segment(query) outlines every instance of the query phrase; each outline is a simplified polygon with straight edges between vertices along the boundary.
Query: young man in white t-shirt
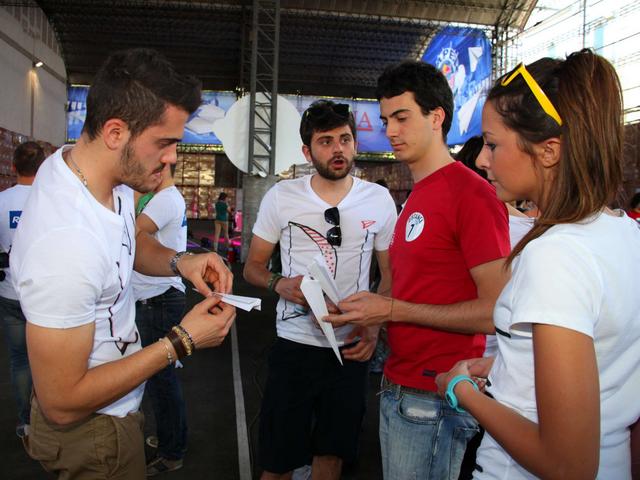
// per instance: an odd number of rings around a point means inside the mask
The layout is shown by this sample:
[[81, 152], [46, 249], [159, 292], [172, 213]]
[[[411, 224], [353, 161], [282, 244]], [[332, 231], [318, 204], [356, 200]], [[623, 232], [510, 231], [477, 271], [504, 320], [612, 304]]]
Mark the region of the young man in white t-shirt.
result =
[[[184, 398], [179, 380], [173, 365], [168, 366], [148, 379], [146, 386], [146, 391], [152, 405], [155, 418], [157, 436], [149, 437], [146, 443], [157, 447], [157, 455], [147, 465], [147, 476], [152, 476], [163, 472], [176, 470], [182, 467], [184, 454], [187, 448], [187, 423]], [[185, 286], [180, 276], [166, 277], [149, 276], [134, 272], [132, 280], [134, 296], [136, 300], [136, 322], [143, 347], [150, 345], [170, 332], [174, 326], [180, 323], [185, 309]], [[161, 183], [152, 199], [146, 205], [136, 221], [138, 229], [152, 235], [164, 246], [179, 251], [186, 251], [187, 237], [187, 226], [185, 200], [174, 183], [175, 164], [165, 166]]]
[[[197, 79], [180, 76], [166, 59], [154, 50], [134, 49], [112, 54], [97, 72], [87, 98], [87, 116], [81, 137], [75, 146], [64, 146], [45, 161], [39, 171], [22, 214], [11, 252], [11, 271], [27, 324], [27, 342], [34, 387], [27, 451], [49, 471], [68, 478], [142, 478], [145, 474], [144, 446], [139, 409], [145, 380], [195, 349], [219, 345], [226, 335], [235, 316], [234, 308], [219, 302], [211, 293], [208, 282], [218, 291], [229, 292], [233, 277], [217, 255], [189, 255], [163, 246], [148, 233], [135, 228], [132, 188], [145, 193], [159, 186], [164, 165], [176, 162], [176, 144], [181, 138], [188, 115], [200, 105], [200, 88]], [[148, 347], [142, 348], [136, 326], [131, 281], [133, 269], [148, 275], [167, 276], [183, 275], [208, 297], [186, 314], [179, 328]]]
[[[270, 354], [269, 375], [262, 404], [259, 440], [259, 461], [263, 469], [262, 479], [289, 479], [292, 470], [312, 462], [313, 478], [339, 479], [343, 462], [354, 461], [365, 405], [367, 363], [375, 348], [378, 329], [346, 326], [335, 329], [335, 335], [342, 352], [344, 367], [339, 364], [328, 342], [309, 310], [299, 285], [310, 263], [320, 253], [343, 296], [368, 289], [371, 255], [375, 250], [382, 276], [378, 292], [388, 293], [390, 289], [390, 272], [387, 252], [396, 218], [395, 205], [386, 188], [349, 176], [356, 152], [356, 127], [348, 105], [319, 100], [303, 113], [300, 130], [305, 157], [316, 168], [317, 174], [278, 183], [264, 197], [261, 204], [244, 272], [245, 279], [254, 285], [274, 291], [280, 295], [276, 316], [277, 340]], [[268, 271], [267, 265], [277, 242], [281, 247], [282, 275]]]
[[[5, 339], [9, 353], [12, 389], [18, 408], [18, 422], [15, 433], [21, 437], [27, 434], [30, 415], [30, 399], [32, 386], [31, 373], [29, 367], [25, 334], [26, 320], [20, 307], [9, 269], [3, 267], [0, 275], [0, 316], [2, 320]], [[38, 168], [45, 158], [43, 149], [36, 142], [25, 142], [17, 147], [14, 153], [13, 168], [17, 176], [17, 184], [0, 193], [0, 247], [3, 266], [8, 262], [14, 235], [19, 222], [23, 207], [27, 199]]]

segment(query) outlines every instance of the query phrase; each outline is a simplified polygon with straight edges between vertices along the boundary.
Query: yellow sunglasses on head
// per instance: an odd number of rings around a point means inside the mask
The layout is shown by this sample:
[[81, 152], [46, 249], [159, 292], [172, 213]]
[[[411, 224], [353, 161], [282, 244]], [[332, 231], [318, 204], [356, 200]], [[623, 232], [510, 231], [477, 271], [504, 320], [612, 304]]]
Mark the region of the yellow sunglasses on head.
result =
[[536, 81], [526, 69], [524, 63], [520, 63], [507, 78], [501, 81], [501, 86], [508, 86], [520, 73], [545, 113], [555, 120], [559, 126], [562, 126], [563, 122], [558, 112], [542, 89]]

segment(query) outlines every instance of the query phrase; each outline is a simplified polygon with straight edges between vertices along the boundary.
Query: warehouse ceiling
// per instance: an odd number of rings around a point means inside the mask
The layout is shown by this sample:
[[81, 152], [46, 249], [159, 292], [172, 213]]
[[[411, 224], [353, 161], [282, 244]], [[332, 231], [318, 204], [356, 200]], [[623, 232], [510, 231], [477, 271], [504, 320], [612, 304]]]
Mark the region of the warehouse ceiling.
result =
[[[409, 0], [281, 0], [279, 92], [356, 97], [372, 97], [375, 80], [386, 65], [408, 58], [418, 58], [439, 28], [450, 23], [469, 23], [489, 28], [522, 29], [537, 1], [533, 0], [453, 0], [447, 1]], [[89, 84], [101, 61], [114, 50], [136, 46], [152, 47], [164, 52], [183, 72], [199, 76], [206, 89], [231, 90], [247, 85], [247, 70], [242, 68], [243, 48], [247, 59], [251, 27], [251, 0], [198, 1], [138, 0], [37, 0], [56, 33], [71, 83]]]

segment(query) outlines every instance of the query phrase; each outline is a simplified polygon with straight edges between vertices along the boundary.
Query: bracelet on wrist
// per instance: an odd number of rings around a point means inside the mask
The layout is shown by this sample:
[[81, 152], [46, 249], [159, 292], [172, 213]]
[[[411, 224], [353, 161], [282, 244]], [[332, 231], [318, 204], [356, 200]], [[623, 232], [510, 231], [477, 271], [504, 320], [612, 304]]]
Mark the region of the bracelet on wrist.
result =
[[468, 382], [472, 384], [475, 390], [478, 390], [478, 386], [469, 376], [463, 375], [457, 375], [450, 381], [447, 387], [445, 394], [445, 398], [450, 407], [461, 413], [465, 412], [465, 410], [459, 406], [459, 401], [455, 394], [454, 390], [457, 384], [461, 382]]
[[166, 334], [166, 338], [170, 341], [176, 352], [177, 360], [179, 360], [187, 356], [187, 351], [185, 346], [182, 340], [178, 334], [172, 329]]
[[183, 277], [179, 270], [177, 265], [180, 258], [186, 255], [188, 256], [195, 255], [191, 252], [187, 251], [183, 251], [175, 254], [170, 260], [169, 265], [173, 273], [177, 276]]
[[183, 345], [187, 356], [192, 355], [193, 351], [193, 346], [183, 328], [182, 330], [176, 326], [172, 327], [172, 331], [176, 333]]
[[193, 339], [189, 333], [180, 325], [175, 325], [172, 329], [176, 331], [181, 338], [184, 343], [186, 341], [185, 346], [187, 350], [187, 355], [191, 355], [195, 350], [195, 343]]
[[275, 288], [277, 284], [283, 277], [282, 275], [276, 272], [272, 272], [267, 284], [267, 289], [271, 291], [275, 291]]
[[170, 347], [165, 340], [165, 338], [162, 338], [158, 340], [164, 347], [166, 351], [168, 364], [169, 366], [173, 364], [174, 362], [173, 355], [172, 355]]

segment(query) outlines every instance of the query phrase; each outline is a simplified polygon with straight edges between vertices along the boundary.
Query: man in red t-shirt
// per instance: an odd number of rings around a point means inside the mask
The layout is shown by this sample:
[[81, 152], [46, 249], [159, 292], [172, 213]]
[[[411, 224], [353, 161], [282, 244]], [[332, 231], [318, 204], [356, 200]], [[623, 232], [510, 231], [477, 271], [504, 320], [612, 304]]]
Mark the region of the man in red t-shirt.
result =
[[453, 106], [452, 94], [445, 76], [433, 66], [422, 62], [408, 61], [387, 69], [379, 79], [377, 91], [383, 123], [397, 159], [407, 164], [414, 180], [413, 190], [397, 222], [390, 250], [392, 273], [392, 298], [361, 292], [340, 302], [341, 315], [329, 315], [329, 321], [371, 325], [387, 323], [391, 353], [384, 370], [380, 409], [380, 439], [385, 480], [413, 478], [457, 478], [467, 442], [477, 431], [477, 423], [469, 414], [453, 409], [437, 395], [435, 376], [450, 369], [458, 361], [483, 355], [486, 333], [494, 333], [492, 316], [494, 304], [509, 276], [503, 267], [510, 250], [507, 212], [490, 185], [451, 157], [446, 144], [446, 135], [451, 125]]

